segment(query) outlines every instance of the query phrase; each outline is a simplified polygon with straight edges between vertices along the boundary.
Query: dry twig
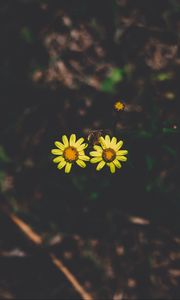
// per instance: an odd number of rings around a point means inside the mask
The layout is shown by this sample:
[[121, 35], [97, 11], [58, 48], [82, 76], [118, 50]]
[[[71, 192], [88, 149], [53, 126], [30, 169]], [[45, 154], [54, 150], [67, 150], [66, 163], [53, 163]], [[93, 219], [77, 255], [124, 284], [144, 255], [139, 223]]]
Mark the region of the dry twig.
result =
[[[54, 265], [64, 274], [67, 279], [71, 284], [79, 295], [80, 295], [83, 300], [93, 300], [92, 296], [88, 293], [85, 290], [79, 282], [66, 266], [64, 266], [64, 265], [60, 259], [56, 257], [53, 253], [48, 253]], [[28, 238], [36, 245], [38, 246], [43, 245], [43, 238], [38, 234], [27, 224], [17, 216], [15, 214], [11, 213], [6, 209], [4, 212], [6, 213], [6, 214], [13, 222], [25, 235]]]

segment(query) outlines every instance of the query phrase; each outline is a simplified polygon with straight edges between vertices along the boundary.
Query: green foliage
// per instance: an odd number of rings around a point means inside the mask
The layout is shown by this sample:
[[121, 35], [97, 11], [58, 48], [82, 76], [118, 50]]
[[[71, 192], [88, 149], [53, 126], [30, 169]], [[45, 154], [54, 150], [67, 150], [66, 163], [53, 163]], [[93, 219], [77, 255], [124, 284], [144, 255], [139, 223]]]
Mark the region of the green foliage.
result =
[[124, 70], [119, 68], [114, 68], [111, 73], [110, 76], [107, 77], [102, 83], [101, 87], [101, 91], [109, 93], [114, 93], [116, 90], [116, 86], [119, 82], [123, 81], [124, 77]]
[[157, 74], [152, 77], [153, 80], [158, 81], [162, 81], [171, 80], [173, 77], [173, 73], [171, 72], [161, 72]]
[[169, 134], [173, 133], [177, 133], [177, 130], [173, 128], [163, 128], [163, 133], [171, 133]]

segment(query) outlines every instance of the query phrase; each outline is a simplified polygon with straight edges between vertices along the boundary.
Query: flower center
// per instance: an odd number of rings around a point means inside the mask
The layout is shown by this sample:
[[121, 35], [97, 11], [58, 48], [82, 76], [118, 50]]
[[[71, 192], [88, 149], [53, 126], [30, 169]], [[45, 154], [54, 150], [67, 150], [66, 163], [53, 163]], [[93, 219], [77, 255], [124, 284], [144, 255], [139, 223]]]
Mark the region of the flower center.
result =
[[104, 160], [108, 162], [111, 162], [115, 159], [116, 155], [115, 151], [113, 149], [109, 148], [108, 149], [104, 149], [103, 152], [103, 154], [102, 155]]
[[67, 161], [72, 162], [77, 160], [78, 158], [78, 150], [77, 152], [76, 148], [72, 147], [68, 147], [64, 150], [63, 155], [64, 157]]

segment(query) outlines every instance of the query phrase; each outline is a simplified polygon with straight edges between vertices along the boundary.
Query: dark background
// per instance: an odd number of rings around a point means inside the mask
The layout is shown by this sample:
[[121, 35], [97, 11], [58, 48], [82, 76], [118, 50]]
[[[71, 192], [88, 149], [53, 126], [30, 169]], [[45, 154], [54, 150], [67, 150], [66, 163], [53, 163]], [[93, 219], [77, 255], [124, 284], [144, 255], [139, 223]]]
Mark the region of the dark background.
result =
[[[179, 136], [180, 86], [179, 82], [180, 64], [179, 48], [180, 32], [180, 2], [176, 0], [161, 0], [151, 1], [137, 0], [95, 1], [89, 0], [43, 1], [23, 0], [15, 1], [1, 0], [0, 5], [0, 137], [0, 205], [14, 212], [45, 237], [47, 250], [52, 248], [95, 299], [179, 299], [180, 257], [180, 238], [179, 234], [180, 196], [179, 179], [180, 175]], [[44, 254], [34, 249], [2, 212], [0, 212], [0, 298], [5, 299], [21, 298], [30, 299], [80, 299], [61, 273], [55, 270]], [[53, 163], [50, 151], [54, 146], [54, 140], [60, 140], [62, 135], [74, 133], [79, 137], [87, 137], [89, 130], [102, 129], [124, 140], [124, 149], [129, 149], [128, 162], [113, 175], [105, 168], [100, 172], [96, 172], [94, 166], [89, 164], [84, 170], [74, 166], [69, 176], [63, 170], [59, 171]], [[124, 100], [125, 111], [118, 113], [114, 109], [114, 103], [118, 100]]]

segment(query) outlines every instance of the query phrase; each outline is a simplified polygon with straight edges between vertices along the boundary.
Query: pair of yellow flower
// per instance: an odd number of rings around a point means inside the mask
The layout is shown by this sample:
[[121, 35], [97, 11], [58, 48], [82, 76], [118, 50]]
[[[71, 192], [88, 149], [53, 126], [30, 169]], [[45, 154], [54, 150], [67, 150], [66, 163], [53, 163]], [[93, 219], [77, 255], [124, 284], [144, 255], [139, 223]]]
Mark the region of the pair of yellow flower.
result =
[[83, 168], [87, 167], [85, 161], [89, 161], [92, 163], [98, 163], [96, 169], [98, 171], [102, 169], [106, 164], [110, 169], [111, 173], [115, 173], [116, 167], [121, 169], [121, 161], [125, 162], [128, 158], [124, 156], [129, 152], [126, 150], [120, 150], [123, 144], [121, 140], [117, 142], [117, 138], [115, 137], [110, 138], [110, 136], [108, 135], [99, 138], [99, 144], [93, 146], [94, 150], [89, 153], [91, 157], [87, 156], [84, 150], [88, 147], [88, 143], [84, 143], [84, 138], [79, 138], [81, 139], [76, 140], [76, 134], [71, 134], [69, 141], [66, 135], [62, 135], [62, 142], [56, 141], [55, 143], [56, 149], [51, 149], [51, 153], [57, 156], [52, 161], [57, 164], [58, 169], [65, 167], [65, 173], [69, 173], [71, 170], [72, 164], [76, 162], [76, 164]]

